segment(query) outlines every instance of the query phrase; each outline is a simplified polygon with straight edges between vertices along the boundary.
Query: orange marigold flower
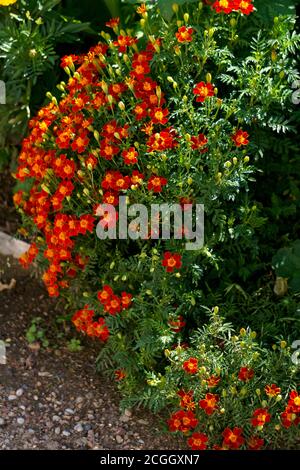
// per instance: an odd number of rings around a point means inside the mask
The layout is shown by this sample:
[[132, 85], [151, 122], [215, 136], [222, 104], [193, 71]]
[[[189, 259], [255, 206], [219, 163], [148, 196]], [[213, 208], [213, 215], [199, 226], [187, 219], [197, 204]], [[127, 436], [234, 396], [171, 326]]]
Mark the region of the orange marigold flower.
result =
[[206, 145], [208, 143], [208, 139], [206, 138], [204, 134], [201, 133], [197, 136], [192, 136], [191, 139], [191, 145], [193, 150], [202, 150], [203, 152], [203, 149]]
[[227, 428], [224, 430], [222, 434], [224, 438], [223, 442], [223, 446], [227, 446], [231, 449], [238, 449], [245, 441], [246, 440], [242, 437], [243, 429], [238, 427], [234, 427], [233, 429]]
[[130, 147], [129, 149], [123, 151], [122, 154], [123, 159], [125, 164], [130, 165], [136, 164], [138, 161], [138, 153], [134, 147]]
[[253, 418], [251, 420], [251, 424], [256, 427], [257, 426], [263, 426], [270, 421], [271, 417], [271, 415], [269, 414], [267, 409], [263, 408], [258, 408], [260, 409], [256, 409], [253, 414]]
[[111, 295], [111, 296], [105, 305], [105, 311], [112, 315], [115, 315], [121, 311], [121, 300], [118, 296], [114, 295]]
[[238, 130], [231, 137], [231, 138], [237, 147], [241, 147], [243, 145], [248, 145], [249, 141], [248, 139], [249, 135], [246, 131]]
[[246, 382], [250, 380], [254, 377], [254, 370], [250, 368], [246, 367], [241, 367], [238, 376], [239, 380]]
[[113, 292], [112, 288], [108, 285], [104, 285], [102, 291], [99, 291], [97, 295], [98, 298], [100, 302], [104, 305], [108, 302], [113, 294]]
[[182, 260], [181, 262], [182, 257], [180, 254], [176, 253], [172, 253], [168, 251], [164, 253], [164, 259], [162, 260], [162, 264], [166, 269], [167, 272], [173, 272], [175, 268], [176, 269], [180, 269], [182, 265]]
[[207, 448], [207, 444], [208, 438], [204, 433], [193, 433], [191, 437], [188, 440], [188, 444], [191, 448], [193, 450], [204, 450]]
[[282, 426], [286, 428], [287, 429], [297, 422], [297, 416], [293, 409], [293, 407], [288, 405], [283, 413], [282, 412], [280, 416], [281, 418]]
[[195, 358], [191, 357], [183, 363], [183, 369], [189, 374], [196, 374], [198, 371], [198, 362], [197, 358]]
[[196, 405], [196, 404], [193, 400], [193, 391], [186, 392], [183, 390], [179, 390], [177, 393], [177, 395], [181, 398], [180, 403], [180, 407], [186, 410], [192, 411], [195, 409]]
[[281, 390], [282, 389], [275, 384], [270, 384], [272, 385], [266, 385], [265, 390], [265, 392], [268, 396], [273, 397], [280, 394]]
[[115, 380], [118, 381], [122, 381], [125, 377], [126, 379], [126, 373], [124, 369], [117, 369], [119, 370], [115, 370], [114, 374], [115, 376]]
[[204, 410], [207, 415], [211, 415], [217, 408], [218, 407], [217, 404], [219, 400], [219, 396], [215, 394], [209, 393], [207, 393], [205, 397], [205, 399], [200, 400], [199, 403], [200, 408], [201, 408]]
[[117, 27], [120, 23], [120, 18], [118, 17], [116, 17], [109, 20], [109, 21], [105, 23], [106, 26], [113, 29]]
[[136, 39], [129, 36], [127, 36], [119, 35], [117, 41], [114, 41], [113, 44], [114, 46], [118, 47], [119, 51], [119, 52], [124, 53], [127, 51], [127, 47], [129, 47], [135, 44], [136, 43]]
[[197, 97], [196, 96], [196, 101], [202, 103], [209, 97], [214, 96], [214, 88], [211, 83], [206, 83], [202, 81], [202, 82], [199, 83], [194, 87], [193, 92]]
[[132, 304], [132, 294], [130, 294], [126, 292], [122, 292], [121, 295], [121, 301], [123, 309], [129, 309]]
[[264, 439], [260, 438], [257, 436], [251, 436], [247, 442], [248, 448], [250, 450], [259, 450], [263, 447], [264, 443]]
[[186, 323], [186, 322], [181, 314], [177, 318], [168, 320], [168, 323], [171, 328], [171, 330], [177, 333], [179, 332], [185, 327]]
[[197, 426], [198, 422], [198, 420], [195, 416], [195, 414], [191, 411], [187, 411], [181, 410], [172, 414], [171, 418], [168, 420], [169, 430], [170, 432], [174, 432], [178, 431], [185, 432], [189, 431]]
[[210, 388], [212, 388], [216, 387], [219, 383], [221, 379], [222, 378], [212, 375], [210, 377], [206, 379], [207, 386]]
[[141, 4], [137, 9], [136, 12], [141, 15], [144, 15], [147, 11], [147, 7], [145, 3]]
[[178, 41], [178, 42], [183, 43], [188, 43], [192, 41], [192, 36], [194, 31], [192, 27], [187, 28], [186, 26], [183, 26], [179, 28], [177, 33], [175, 34]]
[[168, 109], [162, 109], [161, 107], [157, 107], [150, 111], [150, 115], [151, 119], [154, 124], [161, 124], [163, 125], [167, 123], [168, 122], [168, 118], [167, 117], [169, 113]]

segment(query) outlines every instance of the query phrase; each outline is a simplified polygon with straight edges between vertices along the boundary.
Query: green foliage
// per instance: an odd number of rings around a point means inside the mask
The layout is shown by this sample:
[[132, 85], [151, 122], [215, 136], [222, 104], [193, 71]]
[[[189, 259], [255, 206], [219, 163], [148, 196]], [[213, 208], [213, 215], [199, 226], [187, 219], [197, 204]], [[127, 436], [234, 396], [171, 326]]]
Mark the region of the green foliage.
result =
[[67, 347], [69, 351], [73, 353], [80, 352], [82, 350], [81, 341], [78, 339], [73, 338], [67, 343]]
[[29, 344], [35, 343], [37, 342], [41, 344], [46, 349], [49, 345], [49, 341], [46, 336], [45, 329], [42, 325], [43, 322], [41, 317], [36, 317], [32, 320], [31, 324], [26, 333], [26, 338]]
[[288, 279], [288, 284], [291, 289], [296, 292], [300, 292], [300, 240], [296, 240], [289, 248], [280, 248], [272, 260], [272, 263], [275, 269], [276, 275]]

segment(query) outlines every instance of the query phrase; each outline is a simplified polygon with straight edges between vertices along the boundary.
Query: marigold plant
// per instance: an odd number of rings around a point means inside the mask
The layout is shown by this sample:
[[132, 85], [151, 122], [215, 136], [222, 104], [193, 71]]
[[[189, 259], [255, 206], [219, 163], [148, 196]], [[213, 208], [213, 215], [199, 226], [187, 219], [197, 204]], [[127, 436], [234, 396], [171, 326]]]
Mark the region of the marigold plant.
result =
[[[169, 420], [170, 430], [188, 434], [188, 444], [192, 449], [262, 447], [266, 444], [276, 447], [282, 436], [282, 423], [277, 418], [275, 431], [264, 438], [260, 431], [273, 420], [270, 408], [282, 406], [272, 395], [278, 387], [293, 400], [295, 391], [285, 378], [268, 373], [271, 358], [255, 363], [243, 348], [215, 333], [213, 341], [219, 346], [209, 352], [209, 368], [204, 362], [198, 349], [191, 345], [191, 338], [207, 317], [205, 294], [211, 289], [217, 289], [224, 276], [237, 276], [225, 262], [248, 247], [261, 221], [247, 196], [247, 189], [255, 169], [251, 163], [261, 155], [256, 129], [273, 128], [275, 122], [280, 123], [282, 109], [289, 109], [292, 90], [289, 85], [295, 76], [293, 56], [293, 19], [275, 20], [273, 26], [263, 34], [253, 20], [251, 41], [244, 32], [255, 11], [253, 1], [221, 1], [210, 5], [191, 6], [182, 11], [176, 5], [174, 19], [167, 24], [154, 5], [143, 4], [137, 9], [142, 18], [136, 32], [122, 29], [118, 17], [106, 23], [111, 33], [101, 32], [102, 40], [84, 56], [72, 55], [63, 57], [61, 63], [69, 77], [68, 82], [59, 84], [60, 97], [49, 96], [50, 101], [30, 123], [30, 133], [23, 143], [16, 176], [20, 181], [31, 180], [30, 192], [19, 191], [15, 196], [15, 202], [23, 215], [25, 225], [33, 241], [31, 248], [20, 260], [25, 267], [36, 260], [43, 269], [42, 278], [51, 296], [62, 296], [74, 310], [70, 318], [77, 330], [105, 343], [98, 360], [99, 367], [109, 369], [127, 396], [126, 404], [143, 403], [155, 409], [179, 399], [181, 406]], [[148, 233], [146, 239], [98, 239], [95, 226], [117, 230], [118, 217], [113, 218], [103, 204], [115, 206], [118, 215], [120, 196], [126, 196], [127, 205], [137, 203], [147, 206], [164, 203], [205, 204], [205, 243], [193, 250], [185, 250], [186, 233], [163, 240], [155, 238], [151, 226], [135, 227], [138, 234], [143, 228]], [[287, 402], [283, 422], [292, 424], [293, 436], [298, 406]], [[238, 385], [245, 393], [240, 400], [234, 402], [221, 394]], [[254, 382], [256, 388], [270, 387], [263, 404], [251, 387]]]

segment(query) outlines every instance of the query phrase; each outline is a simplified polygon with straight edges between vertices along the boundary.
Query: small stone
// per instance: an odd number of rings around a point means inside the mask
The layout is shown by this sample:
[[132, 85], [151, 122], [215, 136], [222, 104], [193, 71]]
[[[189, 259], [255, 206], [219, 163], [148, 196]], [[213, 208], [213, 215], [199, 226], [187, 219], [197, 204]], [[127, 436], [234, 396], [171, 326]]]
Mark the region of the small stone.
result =
[[130, 417], [132, 416], [132, 412], [130, 410], [126, 409], [125, 410], [124, 412], [125, 416]]
[[3, 418], [0, 417], [0, 426], [3, 426], [5, 422]]
[[11, 393], [8, 397], [8, 400], [11, 401], [18, 399], [17, 398], [17, 396], [12, 394]]
[[59, 435], [61, 431], [59, 427], [56, 427], [54, 432], [55, 432], [56, 435]]
[[120, 418], [120, 421], [124, 423], [126, 423], [130, 421], [130, 418], [128, 416], [124, 415], [123, 414]]
[[72, 434], [68, 431], [64, 430], [62, 433], [63, 436], [68, 437]]
[[116, 442], [119, 444], [123, 443], [123, 438], [119, 435], [117, 435], [116, 438]]
[[52, 418], [52, 421], [56, 422], [60, 421], [60, 417], [56, 415], [55, 414]]
[[73, 415], [75, 413], [73, 409], [68, 408], [66, 409], [65, 410], [65, 414], [68, 415]]
[[80, 396], [76, 398], [76, 404], [79, 404], [83, 402], [84, 401], [83, 397]]
[[20, 425], [24, 425], [25, 420], [23, 419], [25, 418], [20, 417], [18, 418], [17, 419], [17, 424]]
[[16, 391], [16, 395], [17, 397], [21, 397], [22, 396], [24, 392], [22, 388], [21, 388]]
[[79, 433], [82, 432], [83, 432], [84, 429], [81, 423], [78, 423], [74, 428], [75, 431]]

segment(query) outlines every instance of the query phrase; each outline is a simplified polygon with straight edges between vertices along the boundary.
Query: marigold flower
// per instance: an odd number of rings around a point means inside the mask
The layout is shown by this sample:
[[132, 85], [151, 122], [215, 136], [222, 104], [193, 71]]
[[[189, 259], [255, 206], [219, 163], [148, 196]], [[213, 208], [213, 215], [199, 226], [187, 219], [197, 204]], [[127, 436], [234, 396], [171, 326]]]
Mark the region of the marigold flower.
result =
[[126, 165], [132, 165], [137, 163], [138, 161], [138, 153], [134, 147], [130, 147], [128, 150], [124, 150], [122, 153], [122, 156]]
[[207, 415], [211, 415], [218, 407], [217, 404], [219, 400], [219, 396], [215, 394], [209, 393], [208, 392], [205, 396], [205, 399], [200, 400], [199, 403], [200, 408], [202, 408], [205, 412]]
[[112, 288], [108, 285], [104, 285], [102, 291], [99, 291], [97, 295], [99, 301], [104, 305], [108, 302], [113, 294], [113, 292]]
[[126, 371], [123, 369], [117, 369], [119, 370], [115, 370], [114, 374], [115, 376], [115, 380], [118, 381], [122, 381], [125, 377], [126, 379]]
[[198, 360], [195, 358], [191, 357], [183, 363], [183, 369], [189, 374], [196, 374], [198, 371]]
[[206, 379], [207, 386], [210, 388], [212, 388], [216, 387], [219, 383], [221, 379], [222, 378], [212, 375], [210, 377]]
[[194, 87], [193, 92], [196, 96], [196, 101], [202, 103], [209, 97], [214, 96], [214, 88], [211, 83], [200, 82]]
[[296, 392], [298, 391], [294, 390], [290, 392], [290, 394], [288, 402], [289, 407], [291, 407], [295, 413], [300, 413], [300, 395]]
[[154, 193], [158, 193], [162, 191], [163, 185], [164, 187], [167, 183], [168, 182], [167, 179], [159, 176], [151, 176], [148, 182], [147, 188], [148, 186], [148, 190], [152, 190]]
[[254, 8], [253, 3], [252, 5], [252, 0], [234, 0], [234, 9], [239, 11], [243, 14], [248, 15], [253, 12]]
[[105, 25], [110, 28], [114, 29], [114, 28], [118, 27], [118, 26], [120, 23], [120, 19], [119, 17], [115, 17], [115, 18], [110, 19]]
[[263, 447], [264, 443], [264, 439], [261, 438], [257, 436], [251, 436], [247, 442], [248, 448], [250, 450], [259, 450]]
[[181, 255], [177, 253], [165, 252], [164, 255], [164, 259], [162, 260], [162, 264], [166, 269], [167, 272], [173, 272], [175, 268], [176, 269], [180, 269], [182, 265], [182, 260], [181, 262], [182, 257]]
[[245, 441], [246, 440], [242, 437], [243, 429], [238, 427], [234, 427], [233, 429], [227, 428], [224, 430], [222, 434], [224, 438], [223, 442], [223, 446], [227, 446], [231, 449], [238, 449]]
[[253, 418], [251, 420], [252, 425], [256, 427], [259, 426], [263, 426], [270, 421], [271, 417], [271, 415], [269, 414], [267, 409], [263, 408], [258, 408], [260, 409], [256, 409], [253, 414]]
[[168, 109], [162, 109], [161, 107], [157, 107], [150, 111], [150, 115], [151, 119], [154, 124], [161, 124], [163, 125], [167, 123], [168, 121], [168, 120], [167, 116], [169, 113]]
[[198, 420], [195, 416], [195, 414], [191, 411], [187, 411], [181, 410], [172, 414], [171, 418], [168, 421], [169, 429], [171, 432], [182, 431], [180, 432], [185, 432], [189, 431], [197, 426], [198, 422]]
[[191, 437], [188, 440], [188, 444], [191, 448], [193, 450], [204, 450], [207, 448], [207, 444], [208, 438], [204, 433], [193, 433]]
[[254, 377], [254, 370], [250, 368], [246, 367], [241, 367], [238, 376], [239, 380], [246, 382], [250, 380]]
[[218, 14], [219, 13], [223, 13], [228, 14], [232, 12], [235, 8], [235, 0], [217, 0], [212, 6]]
[[249, 135], [246, 131], [238, 130], [236, 133], [231, 136], [231, 138], [237, 147], [245, 146], [248, 145], [249, 141], [248, 139]]
[[290, 406], [288, 405], [283, 413], [280, 415], [282, 426], [287, 429], [292, 426], [292, 425], [297, 423], [297, 416], [295, 412], [294, 411], [293, 406]]
[[273, 397], [279, 395], [282, 389], [275, 384], [270, 384], [272, 385], [266, 385], [265, 389], [265, 393], [270, 397]]
[[179, 332], [185, 327], [186, 323], [182, 315], [179, 315], [176, 319], [172, 319], [168, 320], [168, 323], [171, 328], [171, 330], [177, 333]]
[[192, 145], [191, 146], [193, 150], [199, 150], [203, 153], [208, 149], [204, 149], [204, 148], [208, 142], [208, 140], [205, 136], [205, 135], [201, 133], [197, 136], [193, 136], [191, 137], [191, 141]]
[[191, 42], [193, 38], [192, 37], [194, 31], [192, 27], [187, 28], [186, 26], [183, 26], [179, 28], [177, 33], [175, 34], [178, 41], [178, 42], [183, 43], [187, 43]]
[[177, 395], [181, 398], [180, 403], [180, 407], [184, 409], [189, 411], [193, 411], [195, 409], [196, 405], [196, 404], [193, 400], [193, 391], [186, 392], [183, 390], [179, 390], [177, 393]]

